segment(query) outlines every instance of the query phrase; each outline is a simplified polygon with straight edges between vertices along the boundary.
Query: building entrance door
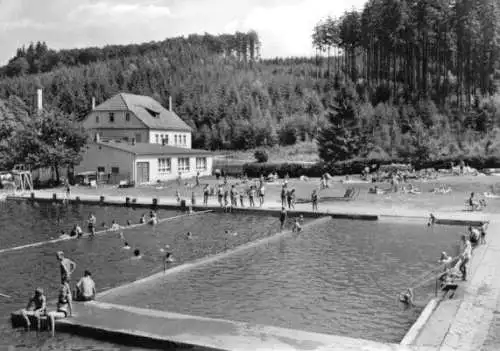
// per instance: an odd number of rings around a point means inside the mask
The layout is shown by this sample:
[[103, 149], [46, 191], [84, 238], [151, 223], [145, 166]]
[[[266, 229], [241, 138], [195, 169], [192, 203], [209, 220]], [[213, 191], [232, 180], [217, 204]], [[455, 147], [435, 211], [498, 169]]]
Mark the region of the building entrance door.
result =
[[149, 183], [149, 162], [137, 162], [137, 178], [138, 184], [147, 183]]

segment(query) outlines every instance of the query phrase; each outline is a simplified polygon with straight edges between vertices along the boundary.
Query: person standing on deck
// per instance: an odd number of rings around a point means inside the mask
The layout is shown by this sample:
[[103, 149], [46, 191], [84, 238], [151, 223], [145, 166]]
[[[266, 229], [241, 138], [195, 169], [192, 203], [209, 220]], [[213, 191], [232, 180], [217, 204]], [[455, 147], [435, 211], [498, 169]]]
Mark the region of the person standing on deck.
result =
[[318, 210], [318, 203], [319, 197], [316, 189], [312, 192], [311, 196], [312, 208], [313, 212], [317, 212]]
[[287, 193], [287, 185], [285, 184], [283, 184], [281, 192], [281, 203], [282, 207], [286, 207]]
[[249, 201], [249, 207], [255, 207], [254, 199], [255, 193], [255, 187], [256, 186], [252, 185], [251, 186], [248, 193]]
[[280, 218], [279, 216], [280, 222], [280, 231], [282, 231], [284, 227], [287, 217], [287, 213], [285, 207], [283, 206], [281, 211], [280, 214]]
[[243, 189], [240, 189], [239, 196], [240, 201], [240, 205], [243, 209], [244, 205], [244, 201], [245, 193]]
[[472, 246], [470, 241], [468, 240], [467, 235], [462, 235], [462, 240], [464, 244], [463, 250], [460, 256], [461, 260], [460, 267], [459, 266], [460, 271], [462, 274], [462, 278], [465, 282], [467, 279], [467, 266], [469, 261], [470, 261], [472, 254]]
[[263, 181], [260, 185], [259, 192], [259, 201], [260, 207], [262, 207], [264, 203], [265, 193], [265, 187]]
[[196, 179], [195, 177], [196, 181], [196, 185], [197, 187], [200, 186], [200, 172], [197, 172]]
[[76, 263], [69, 259], [64, 257], [64, 253], [63, 251], [59, 251], [55, 254], [60, 263], [61, 281], [70, 281], [71, 275], [75, 270], [76, 268]]
[[236, 207], [237, 205], [237, 193], [234, 183], [231, 187], [230, 192], [231, 205], [232, 207]]
[[203, 191], [203, 202], [204, 206], [207, 206], [208, 204], [208, 200], [210, 192], [209, 186], [210, 185], [206, 184]]

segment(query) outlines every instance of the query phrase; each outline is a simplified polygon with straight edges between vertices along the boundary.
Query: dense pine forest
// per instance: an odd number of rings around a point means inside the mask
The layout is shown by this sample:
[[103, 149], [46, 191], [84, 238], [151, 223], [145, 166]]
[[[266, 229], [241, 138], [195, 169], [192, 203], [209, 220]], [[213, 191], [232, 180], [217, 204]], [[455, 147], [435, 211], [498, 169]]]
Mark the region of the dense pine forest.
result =
[[484, 156], [500, 154], [500, 97], [496, 95], [497, 83], [500, 79], [500, 0], [369, 0], [362, 11], [348, 11], [342, 17], [318, 19], [318, 25], [311, 29], [311, 44], [317, 51], [317, 57], [260, 59], [260, 48], [264, 45], [256, 32], [219, 35], [192, 35], [143, 44], [53, 51], [44, 43], [38, 42], [19, 49], [5, 67], [0, 68], [0, 99], [19, 97], [29, 110], [33, 111], [36, 88], [44, 87], [44, 103], [80, 120], [89, 112], [92, 96], [100, 103], [118, 91], [149, 95], [166, 106], [171, 95], [176, 113], [195, 129], [193, 147], [212, 149], [242, 149], [279, 145], [290, 145], [303, 140], [320, 140], [331, 149], [319, 151], [325, 160], [337, 160], [358, 157], [396, 158], [405, 157], [434, 158], [471, 155]]

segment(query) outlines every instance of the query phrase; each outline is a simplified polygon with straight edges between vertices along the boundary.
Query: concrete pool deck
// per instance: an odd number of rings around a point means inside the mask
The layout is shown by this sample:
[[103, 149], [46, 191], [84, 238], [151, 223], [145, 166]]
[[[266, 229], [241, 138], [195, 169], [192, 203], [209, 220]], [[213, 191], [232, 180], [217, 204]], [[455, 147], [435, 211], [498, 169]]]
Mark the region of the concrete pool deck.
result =
[[[434, 213], [439, 223], [465, 225], [491, 220], [488, 235], [488, 244], [475, 251], [469, 281], [459, 287], [456, 298], [439, 303], [421, 329], [413, 331], [415, 335], [408, 346], [404, 345], [374, 342], [366, 340], [298, 331], [190, 316], [185, 316], [124, 306], [95, 303], [80, 304], [75, 307], [75, 317], [58, 322], [58, 328], [91, 336], [118, 338], [120, 340], [140, 341], [159, 342], [165, 346], [174, 344], [198, 346], [202, 349], [229, 350], [381, 350], [444, 350], [448, 351], [469, 350], [480, 350], [484, 346], [487, 351], [500, 349], [500, 332], [492, 326], [500, 324], [496, 316], [499, 310], [500, 282], [500, 264], [496, 258], [500, 251], [500, 238], [494, 236], [500, 228], [500, 215], [452, 211]], [[340, 218], [365, 219], [375, 220], [379, 217], [419, 218], [425, 224], [430, 211], [399, 208], [369, 208], [363, 205], [355, 209], [342, 203], [321, 203], [321, 213], [312, 215], [308, 204], [296, 204], [296, 211], [313, 217], [327, 215]], [[70, 197], [71, 202], [78, 196], [81, 203], [101, 203], [100, 196], [75, 194]], [[126, 196], [105, 196], [105, 204], [124, 205]], [[159, 207], [179, 207], [175, 199], [161, 197], [157, 199]], [[42, 201], [52, 201], [53, 191], [35, 192], [34, 199]], [[138, 197], [133, 205], [140, 206], [151, 206], [154, 200], [150, 197]], [[263, 206], [260, 212], [274, 213], [281, 208], [278, 204], [271, 203]], [[219, 209], [216, 201], [211, 201], [208, 207], [200, 206], [195, 209]], [[29, 199], [31, 195], [27, 194], [12, 198]], [[254, 209], [238, 209], [242, 212], [253, 213]], [[161, 329], [161, 325], [171, 325], [171, 329]], [[58, 193], [57, 198], [63, 199], [63, 193]], [[182, 324], [183, 328], [175, 327]]]
[[76, 317], [65, 320], [57, 321], [57, 329], [80, 333], [87, 336], [101, 337], [103, 333], [125, 342], [132, 335], [136, 337], [135, 341], [137, 345], [161, 348], [176, 346], [183, 347], [195, 345], [199, 350], [227, 350], [254, 351], [258, 350], [317, 351], [323, 350], [336, 351], [431, 351], [426, 347], [396, 345], [338, 336], [321, 334], [295, 330], [208, 318], [183, 315], [178, 314], [96, 302], [80, 304], [75, 304], [75, 313]]

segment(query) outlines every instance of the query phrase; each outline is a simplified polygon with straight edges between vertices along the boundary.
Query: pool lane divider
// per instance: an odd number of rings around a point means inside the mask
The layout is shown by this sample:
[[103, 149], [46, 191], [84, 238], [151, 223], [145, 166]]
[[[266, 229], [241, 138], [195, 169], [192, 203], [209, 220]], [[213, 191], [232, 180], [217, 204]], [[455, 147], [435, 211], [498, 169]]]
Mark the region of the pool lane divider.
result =
[[[81, 237], [60, 238], [39, 242], [33, 243], [10, 248], [0, 249], [0, 254], [9, 252], [18, 251], [24, 249], [37, 247], [49, 244], [52, 244], [62, 242], [68, 242], [74, 240], [78, 240], [82, 238], [86, 238], [92, 235], [89, 233], [84, 233]], [[96, 232], [94, 236], [101, 236], [109, 234], [114, 234], [118, 233], [123, 230], [123, 231], [143, 226], [152, 225], [148, 223], [144, 223], [142, 224], [133, 224], [129, 226], [123, 226], [118, 230], [104, 230]], [[213, 212], [212, 210], [206, 210], [204, 211], [197, 211], [190, 214], [184, 214], [168, 218], [160, 219], [156, 225], [166, 222], [190, 216], [199, 215], [205, 214]]]
[[[285, 230], [261, 239], [244, 244], [227, 251], [208, 256], [170, 268], [165, 271], [159, 272], [132, 282], [103, 291], [96, 295], [96, 300], [107, 296], [111, 294], [115, 294], [132, 289], [136, 287], [143, 287], [144, 284], [149, 283], [161, 278], [183, 272], [224, 259], [241, 252], [267, 244], [269, 244], [283, 238], [294, 234], [299, 236], [304, 234], [294, 232], [291, 230]], [[324, 216], [304, 224], [302, 228], [302, 233], [307, 228], [330, 221], [333, 217], [329, 216]]]

